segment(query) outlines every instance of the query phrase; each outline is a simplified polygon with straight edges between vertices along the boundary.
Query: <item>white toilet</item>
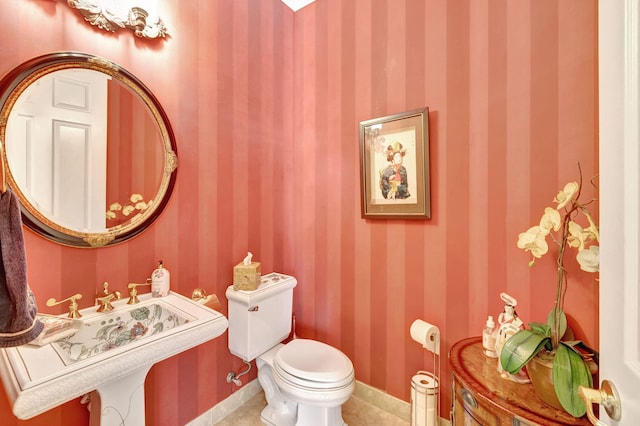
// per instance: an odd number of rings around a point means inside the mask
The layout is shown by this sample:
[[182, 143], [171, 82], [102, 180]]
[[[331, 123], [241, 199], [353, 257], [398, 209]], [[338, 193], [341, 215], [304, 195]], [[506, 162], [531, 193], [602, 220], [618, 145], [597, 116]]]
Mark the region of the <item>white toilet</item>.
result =
[[278, 273], [272, 273], [262, 277], [260, 286], [254, 291], [234, 290], [233, 286], [227, 287], [226, 294], [229, 303], [228, 324], [229, 349], [231, 353], [250, 363], [255, 358], [258, 369], [258, 379], [264, 391], [268, 405], [262, 411], [261, 418], [264, 424], [279, 426], [344, 426], [341, 410], [342, 404], [348, 400], [354, 389], [355, 381], [353, 365], [347, 356], [337, 349], [321, 342], [305, 339], [294, 339], [285, 345], [281, 343], [291, 333], [293, 290], [297, 283], [296, 278]]

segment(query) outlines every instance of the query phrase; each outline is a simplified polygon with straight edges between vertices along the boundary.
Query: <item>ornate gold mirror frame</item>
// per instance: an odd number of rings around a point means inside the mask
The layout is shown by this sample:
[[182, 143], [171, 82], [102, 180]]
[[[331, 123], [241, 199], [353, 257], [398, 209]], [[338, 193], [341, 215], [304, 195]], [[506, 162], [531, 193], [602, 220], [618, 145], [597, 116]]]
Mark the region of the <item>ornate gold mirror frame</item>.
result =
[[[177, 173], [177, 150], [175, 138], [166, 114], [158, 101], [145, 85], [130, 73], [119, 66], [103, 58], [76, 52], [60, 52], [34, 58], [20, 65], [8, 73], [0, 82], [0, 151], [6, 175], [7, 186], [18, 196], [22, 208], [23, 223], [38, 234], [52, 241], [65, 245], [76, 247], [102, 247], [123, 242], [141, 233], [155, 221], [167, 204], [174, 186]], [[108, 228], [103, 232], [84, 232], [63, 226], [46, 216], [30, 202], [12, 173], [7, 155], [7, 124], [17, 100], [32, 84], [45, 75], [61, 70], [80, 68], [93, 70], [106, 74], [126, 87], [145, 105], [157, 126], [163, 148], [163, 169], [158, 190], [148, 202], [148, 206], [135, 213], [132, 218], [123, 223]]]

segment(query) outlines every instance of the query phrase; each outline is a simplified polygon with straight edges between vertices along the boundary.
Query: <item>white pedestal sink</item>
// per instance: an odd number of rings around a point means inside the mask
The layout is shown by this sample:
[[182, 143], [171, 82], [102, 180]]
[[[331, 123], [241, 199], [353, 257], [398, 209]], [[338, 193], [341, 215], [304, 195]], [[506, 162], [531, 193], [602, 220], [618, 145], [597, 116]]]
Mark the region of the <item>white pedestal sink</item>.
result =
[[140, 303], [128, 306], [125, 299], [112, 303], [115, 309], [108, 313], [97, 313], [95, 307], [82, 310], [82, 326], [75, 335], [43, 346], [24, 345], [19, 347], [0, 349], [0, 375], [15, 414], [19, 419], [28, 419], [75, 398], [91, 392], [91, 424], [106, 426], [116, 425], [135, 426], [144, 425], [144, 383], [147, 373], [153, 364], [219, 336], [227, 329], [228, 321], [222, 314], [173, 292], [162, 298], [152, 298], [149, 293], [139, 297]]

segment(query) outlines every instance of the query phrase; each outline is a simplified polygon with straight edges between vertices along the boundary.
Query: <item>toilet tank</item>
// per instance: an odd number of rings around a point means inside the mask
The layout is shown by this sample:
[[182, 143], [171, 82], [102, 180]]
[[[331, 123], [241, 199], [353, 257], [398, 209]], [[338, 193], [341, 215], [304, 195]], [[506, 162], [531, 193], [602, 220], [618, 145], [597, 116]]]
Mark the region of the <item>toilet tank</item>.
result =
[[294, 277], [278, 273], [271, 273], [261, 277], [261, 285], [253, 291], [235, 290], [232, 285], [228, 287], [225, 294], [228, 300], [228, 341], [230, 352], [246, 361], [251, 361], [287, 338], [291, 331], [293, 290], [297, 283]]

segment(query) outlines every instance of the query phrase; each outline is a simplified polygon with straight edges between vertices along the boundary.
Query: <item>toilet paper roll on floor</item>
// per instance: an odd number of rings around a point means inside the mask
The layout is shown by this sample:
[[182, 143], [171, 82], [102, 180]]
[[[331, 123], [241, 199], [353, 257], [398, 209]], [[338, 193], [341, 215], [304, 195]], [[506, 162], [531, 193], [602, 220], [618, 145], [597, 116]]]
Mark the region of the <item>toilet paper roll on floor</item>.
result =
[[411, 386], [411, 426], [437, 426], [439, 414], [439, 379], [430, 373], [424, 372], [418, 372], [423, 374], [418, 374], [412, 377]]
[[410, 328], [410, 333], [413, 340], [419, 343], [427, 350], [437, 355], [440, 355], [440, 335], [438, 327], [419, 319], [413, 322]]

